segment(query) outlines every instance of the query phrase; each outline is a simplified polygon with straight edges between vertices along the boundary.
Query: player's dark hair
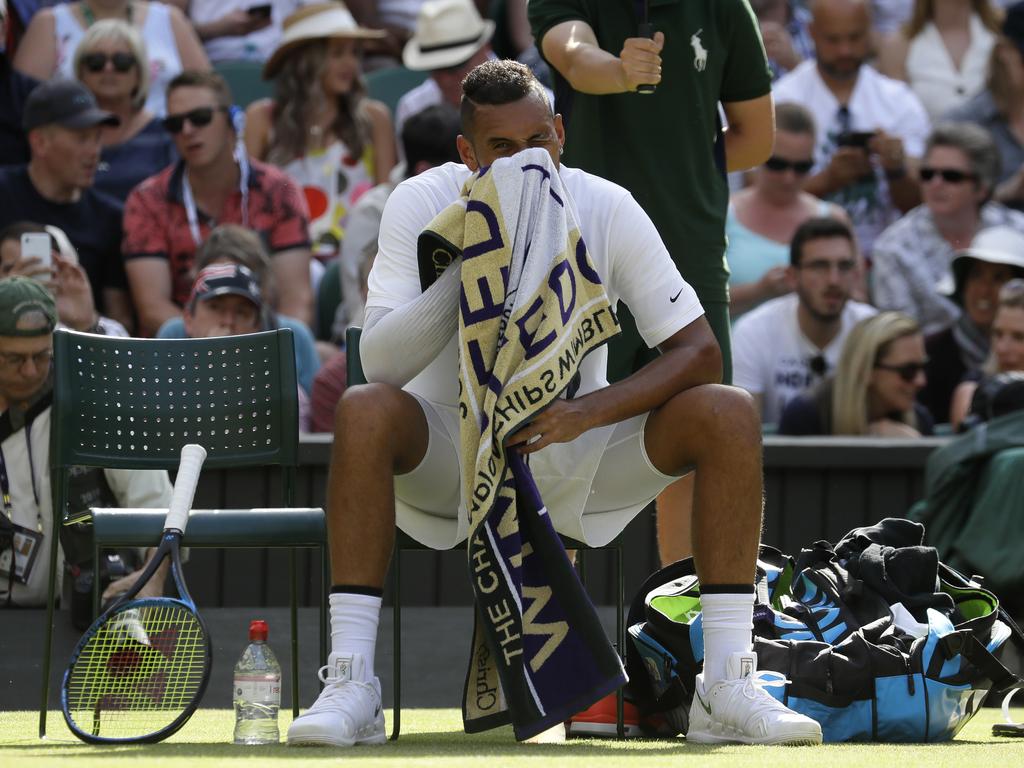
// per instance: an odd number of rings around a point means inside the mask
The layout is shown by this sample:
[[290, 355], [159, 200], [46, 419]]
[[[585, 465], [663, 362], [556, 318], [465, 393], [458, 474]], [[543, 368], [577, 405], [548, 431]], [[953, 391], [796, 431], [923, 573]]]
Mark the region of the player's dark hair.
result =
[[461, 118], [463, 135], [471, 136], [476, 108], [482, 105], [498, 106], [516, 102], [532, 94], [539, 99], [550, 109], [550, 102], [544, 88], [527, 66], [514, 60], [495, 60], [486, 61], [471, 70], [462, 83]]
[[800, 265], [804, 245], [813, 240], [833, 238], [844, 238], [850, 242], [852, 248], [856, 247], [853, 234], [849, 227], [841, 221], [831, 217], [824, 216], [810, 218], [800, 225], [792, 238], [790, 246], [790, 264], [796, 268]]

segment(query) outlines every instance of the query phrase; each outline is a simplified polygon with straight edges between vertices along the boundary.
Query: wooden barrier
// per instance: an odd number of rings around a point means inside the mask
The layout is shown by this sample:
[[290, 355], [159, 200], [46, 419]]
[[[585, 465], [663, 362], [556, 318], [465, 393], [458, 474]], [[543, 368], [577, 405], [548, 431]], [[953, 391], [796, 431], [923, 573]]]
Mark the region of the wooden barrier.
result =
[[[770, 436], [764, 442], [766, 512], [763, 541], [792, 554], [817, 539], [836, 540], [852, 528], [873, 523], [884, 517], [901, 517], [922, 494], [924, 466], [930, 451], [946, 442], [942, 437], [902, 441], [865, 438], [793, 438]], [[198, 603], [211, 606], [287, 605], [287, 553], [283, 550], [194, 550], [189, 565], [189, 584]], [[444, 552], [407, 552], [403, 557], [403, 605], [469, 604], [471, 600], [464, 550]], [[197, 493], [196, 506], [208, 508], [239, 508], [263, 506], [267, 498], [277, 498], [277, 474], [247, 470], [205, 472]], [[625, 567], [627, 598], [658, 565], [653, 512], [645, 509], [625, 532]], [[297, 506], [324, 506], [331, 438], [326, 435], [303, 436], [296, 499]], [[611, 575], [602, 552], [587, 555], [587, 585], [597, 603], [613, 603]], [[300, 552], [305, 571], [300, 595], [304, 605], [316, 605], [318, 600], [317, 558], [309, 552]]]

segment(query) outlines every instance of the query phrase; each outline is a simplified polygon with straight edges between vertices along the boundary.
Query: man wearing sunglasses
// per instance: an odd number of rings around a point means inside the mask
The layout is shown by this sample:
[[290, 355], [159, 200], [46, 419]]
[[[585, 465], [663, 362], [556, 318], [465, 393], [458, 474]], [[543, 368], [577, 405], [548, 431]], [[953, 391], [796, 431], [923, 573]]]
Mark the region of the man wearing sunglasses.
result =
[[22, 124], [31, 146], [31, 160], [27, 166], [13, 166], [0, 169], [0, 228], [19, 221], [36, 221], [55, 225], [65, 232], [78, 254], [79, 262], [88, 276], [98, 311], [132, 329], [132, 312], [120, 250], [122, 215], [120, 203], [93, 188], [101, 150], [101, 132], [105, 126], [118, 124], [118, 118], [98, 107], [92, 94], [78, 81], [55, 79], [39, 85], [26, 101]]
[[215, 226], [226, 223], [238, 224], [258, 232], [272, 255], [272, 272], [277, 291], [276, 311], [308, 324], [312, 321], [312, 292], [309, 274], [310, 259], [307, 205], [299, 187], [280, 168], [249, 158], [240, 144], [231, 117], [231, 97], [226, 83], [218, 74], [186, 71], [174, 78], [168, 87], [165, 129], [172, 135], [181, 160], [141, 183], [129, 196], [125, 208], [123, 252], [126, 270], [142, 333], [153, 336], [165, 321], [180, 316], [191, 290], [196, 250]]
[[968, 248], [979, 230], [1005, 225], [1024, 233], [1024, 215], [990, 199], [998, 179], [1000, 162], [997, 148], [990, 134], [982, 127], [969, 123], [945, 123], [937, 126], [928, 139], [920, 172], [923, 203], [886, 229], [876, 241], [871, 274], [875, 304], [881, 309], [900, 311], [914, 318], [929, 336], [958, 322], [962, 309], [952, 298], [936, 287], [952, 280], [951, 266], [956, 252]]
[[763, 424], [777, 424], [786, 404], [834, 371], [846, 335], [859, 321], [876, 313], [872, 306], [851, 300], [851, 294], [859, 279], [858, 255], [852, 231], [842, 222], [826, 216], [807, 219], [797, 230], [790, 245], [790, 265], [787, 269], [787, 280], [794, 293], [768, 301], [743, 316], [733, 328], [734, 383], [750, 392], [760, 409]]
[[871, 4], [866, 0], [815, 0], [808, 4], [813, 16], [809, 28], [817, 56], [802, 63], [772, 86], [776, 102], [790, 101], [802, 104], [812, 112], [818, 131], [815, 152], [816, 165], [804, 183], [804, 190], [842, 206], [850, 216], [861, 250], [869, 255], [875, 238], [902, 213], [918, 204], [920, 197], [915, 171], [929, 128], [928, 116], [916, 95], [905, 83], [883, 76], [867, 64], [871, 45]]

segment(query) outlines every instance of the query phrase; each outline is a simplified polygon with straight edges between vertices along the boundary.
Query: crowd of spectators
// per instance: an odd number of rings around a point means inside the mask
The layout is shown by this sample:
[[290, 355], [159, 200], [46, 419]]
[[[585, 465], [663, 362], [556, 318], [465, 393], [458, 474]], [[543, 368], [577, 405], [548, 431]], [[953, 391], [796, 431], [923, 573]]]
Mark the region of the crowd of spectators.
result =
[[[44, 277], [61, 306], [81, 306], [60, 297], [85, 281], [95, 309], [66, 320], [66, 325], [109, 333], [170, 337], [194, 334], [198, 319], [217, 319], [208, 306], [239, 305], [209, 328], [232, 327], [256, 303], [255, 328], [293, 328], [302, 397], [311, 396], [310, 429], [330, 430], [333, 406], [344, 387], [344, 329], [361, 323], [366, 278], [374, 256], [382, 206], [396, 183], [429, 167], [456, 160], [460, 83], [470, 69], [489, 58], [519, 58], [550, 85], [573, 60], [557, 25], [539, 47], [530, 33], [560, 13], [558, 3], [538, 3], [527, 18], [527, 0], [393, 0], [382, 2], [76, 0], [66, 3], [0, 0], [0, 274]], [[772, 156], [752, 172], [732, 174], [724, 224], [733, 346], [725, 368], [759, 401], [765, 427], [792, 433], [911, 435], [967, 418], [974, 389], [988, 376], [1024, 368], [1019, 279], [1024, 271], [1024, 5], [992, 0], [750, 0], [769, 64], [776, 130]], [[612, 101], [578, 67], [562, 81], [580, 91], [567, 121], [566, 162], [597, 173], [653, 173], [632, 190], [652, 215], [664, 218], [666, 242], [687, 221], [705, 221], [694, 182], [667, 197], [676, 155], [688, 158], [686, 119], [674, 100]], [[744, 138], [742, 87], [726, 78], [708, 120], [725, 119], [734, 134], [720, 147], [706, 147], [708, 190], [735, 164], [727, 152]], [[242, 60], [260, 65], [273, 97], [238, 106], [216, 66]], [[371, 97], [367, 76], [396, 66], [426, 75], [390, 106]], [[701, 74], [716, 42], [697, 34], [677, 45], [666, 66]], [[196, 293], [197, 275], [221, 262], [235, 266], [228, 282], [257, 288], [226, 290], [227, 300]], [[52, 268], [21, 257], [19, 237], [49, 231], [55, 247]], [[326, 332], [315, 324], [320, 279], [338, 280], [341, 299]], [[614, 130], [601, 104], [625, 130], [615, 146], [590, 144], [580, 125], [600, 118], [603, 130]], [[671, 247], [683, 274], [702, 274], [695, 243], [716, 240], [710, 233]], [[633, 139], [659, 144], [647, 158], [624, 148]], [[696, 279], [714, 313], [722, 298]], [[609, 33], [599, 20], [592, 25], [603, 46]], [[667, 77], [659, 88], [670, 94], [680, 85]]]

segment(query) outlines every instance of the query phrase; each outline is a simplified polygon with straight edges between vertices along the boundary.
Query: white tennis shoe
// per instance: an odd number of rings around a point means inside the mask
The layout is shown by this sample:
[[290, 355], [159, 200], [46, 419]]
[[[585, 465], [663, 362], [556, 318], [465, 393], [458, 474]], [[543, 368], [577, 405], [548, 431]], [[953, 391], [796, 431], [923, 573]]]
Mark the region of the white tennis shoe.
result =
[[317, 699], [309, 709], [292, 722], [288, 730], [287, 743], [291, 746], [336, 746], [349, 747], [359, 744], [382, 744], [386, 742], [385, 724], [382, 710], [379, 678], [366, 679], [364, 658], [358, 654], [347, 655], [331, 654], [327, 665], [319, 670], [319, 676], [325, 686]]
[[786, 685], [786, 679], [778, 673], [757, 671], [755, 654], [751, 652], [736, 652], [727, 659], [727, 677], [705, 690], [703, 673], [697, 676], [694, 696], [690, 710], [687, 740], [696, 743], [730, 743], [784, 745], [813, 745], [822, 743], [822, 731], [818, 722], [788, 708], [770, 694], [765, 688]]

